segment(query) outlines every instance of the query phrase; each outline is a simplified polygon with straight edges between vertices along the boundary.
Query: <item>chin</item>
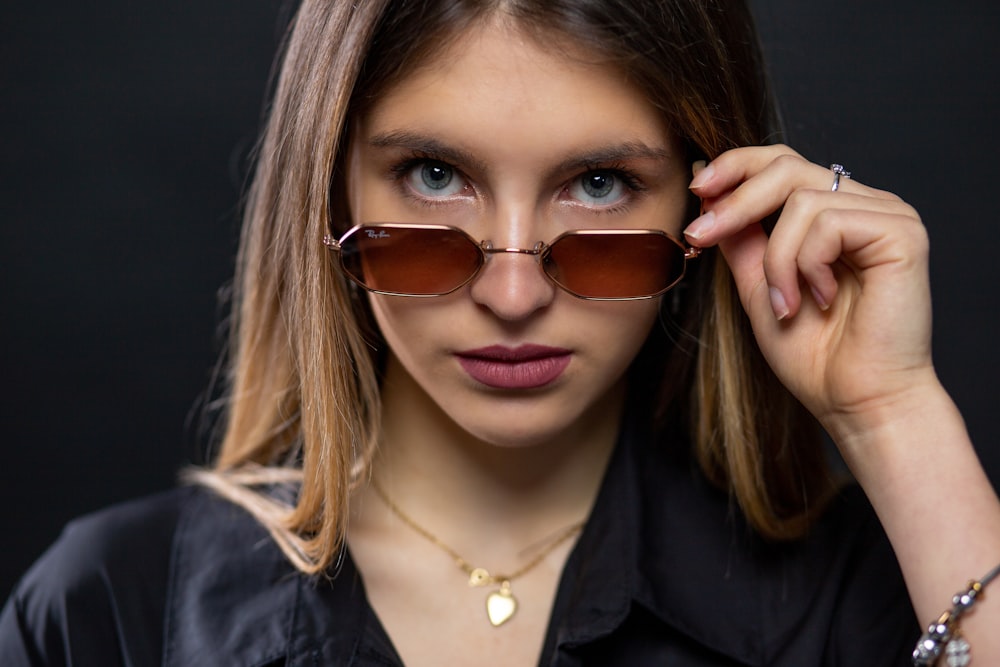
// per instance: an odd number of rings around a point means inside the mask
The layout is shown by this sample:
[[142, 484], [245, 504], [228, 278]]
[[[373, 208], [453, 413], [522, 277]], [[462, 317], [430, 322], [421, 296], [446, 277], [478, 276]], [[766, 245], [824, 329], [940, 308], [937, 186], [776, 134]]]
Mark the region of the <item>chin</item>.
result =
[[488, 445], [503, 449], [526, 449], [545, 446], [560, 439], [558, 431], [535, 431], [513, 432], [508, 428], [501, 431], [493, 431], [485, 433], [470, 433], [477, 439]]
[[569, 411], [561, 416], [552, 408], [545, 409], [539, 406], [537, 410], [496, 410], [484, 418], [478, 420], [475, 415], [464, 414], [451, 416], [457, 427], [483, 443], [497, 448], [520, 449], [539, 447], [566, 442], [575, 443], [591, 431], [592, 421], [585, 412]]

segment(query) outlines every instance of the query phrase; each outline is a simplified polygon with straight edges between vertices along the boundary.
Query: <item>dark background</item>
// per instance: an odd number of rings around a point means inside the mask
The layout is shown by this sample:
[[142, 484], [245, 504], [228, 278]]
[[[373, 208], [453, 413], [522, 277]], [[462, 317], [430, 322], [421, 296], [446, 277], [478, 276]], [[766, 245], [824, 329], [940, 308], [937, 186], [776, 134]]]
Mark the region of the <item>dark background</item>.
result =
[[[69, 518], [116, 501], [172, 486], [179, 467], [202, 458], [205, 443], [196, 409], [220, 347], [218, 298], [232, 271], [240, 203], [274, 52], [289, 16], [282, 0], [177, 0], [166, 3], [101, 2], [99, 11], [66, 0], [46, 3], [9, 3], [0, 26], [0, 442], [0, 598]], [[1000, 481], [1000, 429], [993, 404], [1000, 360], [996, 345], [1000, 292], [996, 195], [997, 122], [1000, 9], [991, 2], [921, 0], [905, 3], [842, 1], [753, 0], [792, 145], [818, 163], [843, 162], [861, 181], [897, 192], [919, 209], [930, 231], [935, 308], [935, 353], [940, 375], [963, 410], [993, 481]]]

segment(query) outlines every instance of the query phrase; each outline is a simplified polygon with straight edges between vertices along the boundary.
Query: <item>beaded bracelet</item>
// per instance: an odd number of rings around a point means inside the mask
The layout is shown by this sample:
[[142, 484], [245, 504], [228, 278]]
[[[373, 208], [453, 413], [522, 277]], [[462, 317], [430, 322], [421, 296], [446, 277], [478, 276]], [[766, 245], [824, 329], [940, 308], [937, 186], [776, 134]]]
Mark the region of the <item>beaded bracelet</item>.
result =
[[967, 590], [956, 594], [952, 599], [953, 607], [941, 615], [920, 638], [912, 654], [914, 667], [931, 667], [944, 652], [948, 667], [965, 667], [971, 663], [971, 652], [969, 643], [960, 635], [958, 624], [960, 617], [972, 608], [984, 589], [1000, 572], [1000, 564], [978, 581], [974, 580], [969, 582]]

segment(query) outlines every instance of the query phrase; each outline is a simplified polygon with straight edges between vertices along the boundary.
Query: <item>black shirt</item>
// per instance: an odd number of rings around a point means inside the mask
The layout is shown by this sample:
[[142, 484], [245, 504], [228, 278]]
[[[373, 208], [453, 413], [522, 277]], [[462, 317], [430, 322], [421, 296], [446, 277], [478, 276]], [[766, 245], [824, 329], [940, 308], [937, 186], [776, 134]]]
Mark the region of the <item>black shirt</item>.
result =
[[[849, 486], [805, 539], [784, 545], [756, 538], [725, 495], [709, 487], [683, 454], [682, 443], [658, 442], [627, 429], [614, 453], [593, 510], [563, 572], [539, 664], [546, 667], [595, 666], [762, 666], [905, 665], [919, 631], [891, 548], [859, 488]], [[0, 665], [165, 666], [309, 665], [398, 666], [400, 660], [365, 595], [364, 583], [347, 551], [333, 579], [306, 577], [294, 570], [262, 528], [241, 509], [200, 489], [185, 488], [104, 510], [74, 522], [21, 581], [0, 616]]]

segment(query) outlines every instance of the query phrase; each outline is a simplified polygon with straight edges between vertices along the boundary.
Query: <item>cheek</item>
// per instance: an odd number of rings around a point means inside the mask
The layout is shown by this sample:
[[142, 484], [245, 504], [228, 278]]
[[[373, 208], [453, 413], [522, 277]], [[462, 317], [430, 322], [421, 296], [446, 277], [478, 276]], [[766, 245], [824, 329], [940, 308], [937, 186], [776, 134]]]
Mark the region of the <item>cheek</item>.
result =
[[397, 330], [401, 327], [399, 314], [395, 312], [393, 308], [386, 308], [383, 297], [379, 297], [368, 293], [369, 307], [382, 338], [388, 343], [394, 347], [393, 342], [397, 337]]
[[450, 297], [436, 297], [429, 299], [384, 296], [368, 293], [369, 307], [382, 338], [397, 357], [401, 359], [411, 358], [416, 359], [430, 352], [434, 341], [440, 341], [444, 334], [440, 330], [442, 320], [447, 321], [447, 311], [440, 302]]
[[603, 343], [622, 371], [631, 363], [648, 337], [658, 318], [659, 298], [629, 303], [623, 302], [615, 305], [625, 307], [593, 324], [590, 331], [599, 332]]
[[590, 317], [578, 319], [575, 325], [581, 333], [582, 343], [578, 350], [576, 382], [572, 391], [578, 394], [578, 399], [585, 403], [601, 402], [606, 393], [621, 382], [648, 338], [653, 327], [657, 326], [658, 300], [628, 302], [584, 302], [585, 305], [597, 305], [600, 312], [589, 312]]

